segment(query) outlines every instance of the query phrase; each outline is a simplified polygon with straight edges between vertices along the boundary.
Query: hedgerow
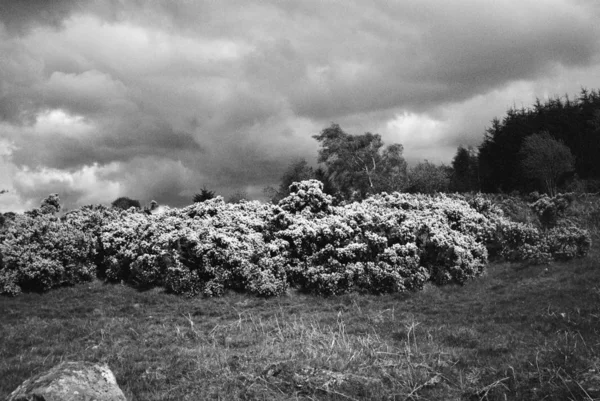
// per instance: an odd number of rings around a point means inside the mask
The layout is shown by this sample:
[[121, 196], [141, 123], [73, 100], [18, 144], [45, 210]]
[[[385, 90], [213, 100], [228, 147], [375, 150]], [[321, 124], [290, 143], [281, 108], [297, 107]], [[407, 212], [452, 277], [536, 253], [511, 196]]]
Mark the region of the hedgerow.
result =
[[[54, 214], [58, 209], [44, 200], [41, 209], [36, 209], [30, 213], [17, 216], [4, 227], [0, 239], [0, 293], [16, 295], [23, 290], [44, 291], [57, 286], [76, 283], [93, 279], [96, 274], [95, 267], [93, 263], [95, 252], [93, 236], [89, 231], [85, 231], [68, 221], [61, 221]], [[57, 202], [57, 197], [51, 195], [51, 200]]]
[[[278, 296], [291, 287], [316, 294], [329, 295], [357, 291], [377, 294], [421, 289], [428, 280], [439, 285], [450, 283], [461, 284], [483, 273], [488, 260], [488, 250], [494, 250], [507, 260], [539, 263], [585, 256], [592, 245], [588, 232], [560, 219], [564, 212], [556, 213], [557, 220], [549, 227], [510, 220], [498, 204], [483, 196], [444, 195], [382, 194], [342, 206], [333, 206], [330, 197], [322, 192], [322, 184], [314, 179], [292, 184], [290, 194], [276, 205], [244, 201], [238, 204], [226, 203], [219, 197], [179, 209], [164, 208], [160, 214], [145, 214], [136, 209], [123, 210], [98, 206], [89, 206], [68, 213], [59, 219], [54, 214], [60, 209], [57, 196], [44, 203], [46, 207], [7, 220], [0, 234], [0, 293], [15, 294], [23, 290], [46, 290], [55, 286], [75, 284], [97, 276], [108, 281], [123, 282], [142, 288], [158, 286], [176, 294], [219, 296], [230, 290], [247, 292], [260, 296]], [[543, 214], [547, 203], [562, 205], [561, 201], [541, 198], [532, 205], [533, 213]]]

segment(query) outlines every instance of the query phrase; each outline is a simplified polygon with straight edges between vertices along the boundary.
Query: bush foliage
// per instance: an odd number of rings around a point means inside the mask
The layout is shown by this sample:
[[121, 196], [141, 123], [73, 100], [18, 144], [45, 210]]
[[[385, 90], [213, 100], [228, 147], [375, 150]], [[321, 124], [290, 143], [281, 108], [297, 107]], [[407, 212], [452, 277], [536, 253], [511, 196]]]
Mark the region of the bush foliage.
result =
[[59, 219], [54, 214], [59, 205], [16, 216], [5, 223], [0, 234], [0, 293], [16, 295], [21, 291], [43, 290], [62, 285], [70, 285], [97, 277], [110, 281], [127, 283], [142, 288], [161, 286], [176, 294], [218, 296], [229, 290], [244, 291], [260, 296], [282, 295], [290, 287], [322, 295], [339, 294], [354, 291], [373, 293], [398, 292], [421, 289], [428, 280], [437, 284], [462, 283], [483, 273], [490, 251], [511, 261], [539, 263], [585, 256], [591, 247], [590, 234], [567, 221], [560, 220], [568, 206], [564, 198], [538, 199], [530, 208], [544, 220], [546, 215], [552, 215], [552, 222], [545, 225], [514, 221], [508, 218], [499, 203], [483, 196], [443, 195], [382, 194], [342, 206], [333, 206], [331, 197], [323, 193], [321, 183], [315, 179], [292, 184], [289, 195], [275, 205], [244, 201], [234, 204], [224, 202], [221, 196], [180, 209], [165, 208], [161, 214], [145, 214], [136, 210], [88, 206], [68, 213]]

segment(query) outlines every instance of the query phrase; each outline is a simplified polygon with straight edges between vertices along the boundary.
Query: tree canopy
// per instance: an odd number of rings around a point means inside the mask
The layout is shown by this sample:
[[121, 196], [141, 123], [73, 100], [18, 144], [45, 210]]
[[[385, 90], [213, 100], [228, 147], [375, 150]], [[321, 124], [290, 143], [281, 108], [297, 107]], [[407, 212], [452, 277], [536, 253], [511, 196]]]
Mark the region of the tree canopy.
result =
[[451, 168], [443, 165], [436, 165], [426, 160], [409, 169], [408, 176], [408, 184], [407, 191], [413, 193], [417, 193], [432, 194], [438, 192], [444, 192], [448, 191], [450, 184]]
[[215, 192], [209, 190], [205, 187], [203, 187], [200, 193], [196, 193], [193, 197], [193, 201], [194, 203], [203, 202], [207, 200], [211, 199], [215, 197]]
[[137, 209], [141, 208], [141, 206], [139, 200], [135, 200], [128, 197], [120, 197], [118, 198], [111, 203], [112, 207], [126, 210], [132, 207], [139, 208]]
[[466, 148], [462, 146], [459, 146], [451, 164], [452, 169], [451, 190], [454, 191], [459, 192], [480, 191], [478, 155], [475, 150], [471, 147]]
[[561, 142], [552, 138], [548, 132], [542, 132], [528, 137], [524, 140], [520, 152], [522, 159], [521, 163], [523, 171], [526, 175], [540, 181], [550, 196], [555, 196], [557, 193], [558, 180], [565, 174], [573, 170], [574, 164], [574, 158], [568, 147]]
[[529, 178], [524, 172], [520, 153], [523, 142], [528, 137], [537, 133], [546, 132], [554, 139], [560, 141], [569, 148], [575, 159], [574, 167], [576, 175], [585, 180], [600, 180], [600, 91], [589, 91], [583, 88], [578, 98], [572, 101], [568, 96], [551, 98], [544, 102], [537, 99], [533, 107], [517, 109], [513, 108], [508, 110], [506, 115], [502, 120], [495, 118], [487, 131], [483, 142], [479, 148], [479, 165], [483, 192], [509, 191], [515, 190], [529, 191], [537, 188], [538, 182]]
[[385, 147], [380, 135], [368, 132], [361, 135], [350, 135], [343, 131], [338, 124], [333, 124], [318, 135], [313, 136], [320, 144], [318, 159], [319, 163], [323, 163], [326, 169], [327, 175], [337, 191], [346, 199], [358, 198], [363, 199], [372, 194], [384, 191], [390, 192], [402, 189], [406, 184], [406, 163], [402, 155], [403, 147], [399, 144], [393, 144]]

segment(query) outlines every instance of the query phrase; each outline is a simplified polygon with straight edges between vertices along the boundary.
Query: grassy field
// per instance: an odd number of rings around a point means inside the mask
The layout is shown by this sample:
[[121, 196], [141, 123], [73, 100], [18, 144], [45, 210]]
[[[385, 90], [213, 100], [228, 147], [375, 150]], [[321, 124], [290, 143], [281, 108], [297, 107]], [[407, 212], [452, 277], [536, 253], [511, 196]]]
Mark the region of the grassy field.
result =
[[264, 299], [233, 293], [218, 299], [190, 299], [167, 294], [158, 289], [142, 292], [120, 285], [108, 285], [101, 282], [55, 290], [45, 294], [24, 294], [15, 298], [0, 297], [0, 400], [4, 398], [25, 379], [66, 359], [107, 362], [129, 400], [200, 400], [204, 399], [289, 400], [590, 400], [600, 398], [600, 251], [596, 248], [588, 258], [545, 266], [526, 266], [518, 264], [490, 264], [486, 275], [463, 286], [427, 287], [423, 292], [380, 296], [354, 294], [325, 298], [292, 292], [280, 298]]

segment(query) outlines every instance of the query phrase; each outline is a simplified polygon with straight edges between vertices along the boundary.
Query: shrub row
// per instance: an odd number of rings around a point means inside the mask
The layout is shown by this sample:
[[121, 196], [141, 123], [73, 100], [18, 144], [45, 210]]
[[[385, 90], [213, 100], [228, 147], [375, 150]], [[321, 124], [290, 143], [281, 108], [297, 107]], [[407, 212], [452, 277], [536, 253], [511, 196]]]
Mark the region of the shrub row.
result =
[[281, 295], [290, 287], [325, 295], [356, 291], [374, 293], [398, 292], [419, 289], [429, 280], [437, 284], [462, 283], [481, 274], [487, 263], [489, 248], [507, 259], [542, 263], [554, 259], [565, 259], [584, 256], [592, 245], [588, 233], [571, 225], [557, 224], [547, 230], [509, 220], [495, 203], [481, 196], [441, 195], [379, 194], [362, 202], [332, 207], [331, 198], [322, 192], [322, 183], [311, 180], [292, 184], [290, 195], [275, 206], [256, 202], [226, 203], [219, 197], [179, 209], [164, 208], [163, 213], [154, 215], [102, 207], [85, 207], [69, 213], [59, 219], [53, 215], [58, 206], [16, 216], [5, 225], [0, 235], [0, 293], [16, 294], [22, 290], [46, 290], [53, 287], [92, 279], [96, 276], [112, 281], [121, 281], [140, 287], [162, 286], [176, 294], [218, 296], [229, 290], [244, 291], [261, 296]]

